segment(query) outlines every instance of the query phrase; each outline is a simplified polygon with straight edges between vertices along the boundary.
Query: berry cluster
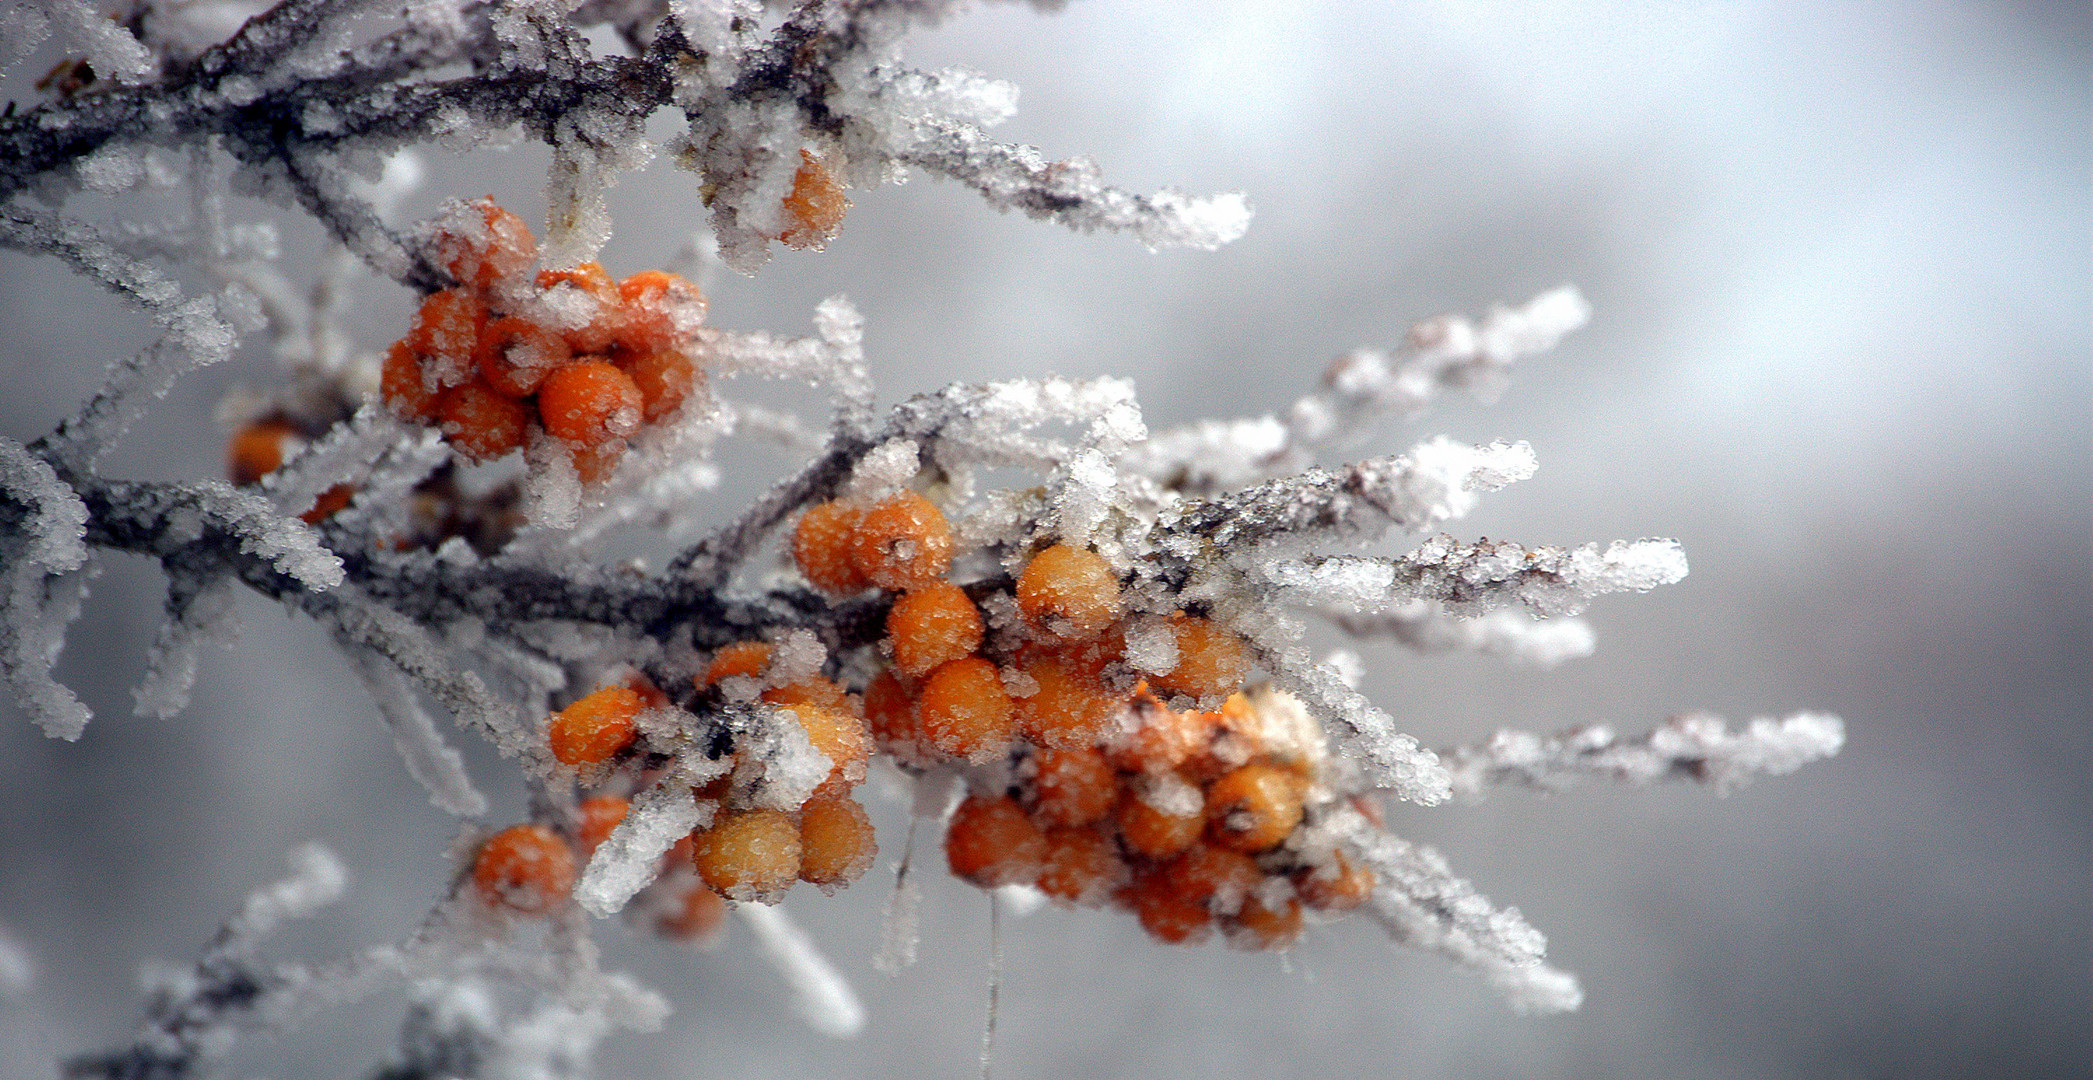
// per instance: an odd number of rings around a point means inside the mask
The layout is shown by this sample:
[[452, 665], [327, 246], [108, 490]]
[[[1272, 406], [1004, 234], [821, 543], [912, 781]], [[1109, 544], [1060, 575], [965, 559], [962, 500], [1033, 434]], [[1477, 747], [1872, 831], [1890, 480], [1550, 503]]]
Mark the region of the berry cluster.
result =
[[[1031, 884], [1062, 903], [1131, 909], [1153, 936], [1172, 943], [1199, 940], [1217, 922], [1232, 943], [1251, 948], [1283, 948], [1299, 936], [1303, 906], [1334, 911], [1358, 905], [1373, 887], [1373, 873], [1309, 834], [1310, 810], [1335, 800], [1319, 783], [1323, 734], [1289, 697], [1241, 687], [1251, 665], [1243, 642], [1207, 619], [1183, 612], [1132, 613], [1119, 576], [1100, 553], [1062, 542], [1042, 547], [1024, 558], [1013, 579], [953, 584], [953, 533], [941, 510], [921, 493], [905, 490], [865, 507], [841, 499], [811, 507], [798, 521], [791, 546], [798, 569], [816, 588], [842, 596], [873, 587], [892, 592], [880, 667], [863, 692], [873, 740], [905, 768], [965, 768], [972, 790], [949, 821], [945, 849], [953, 873], [982, 887]], [[1129, 634], [1170, 635], [1174, 662], [1161, 672], [1136, 670], [1128, 657]]]
[[639, 429], [673, 414], [695, 389], [699, 373], [690, 351], [706, 305], [696, 286], [675, 274], [649, 270], [615, 281], [596, 263], [530, 274], [537, 257], [535, 242], [523, 220], [486, 199], [452, 207], [432, 232], [430, 249], [459, 286], [426, 297], [407, 336], [392, 345], [383, 362], [380, 392], [396, 416], [439, 426], [457, 455], [473, 461], [491, 461], [548, 436], [566, 450], [583, 480], [593, 482], [609, 474]]

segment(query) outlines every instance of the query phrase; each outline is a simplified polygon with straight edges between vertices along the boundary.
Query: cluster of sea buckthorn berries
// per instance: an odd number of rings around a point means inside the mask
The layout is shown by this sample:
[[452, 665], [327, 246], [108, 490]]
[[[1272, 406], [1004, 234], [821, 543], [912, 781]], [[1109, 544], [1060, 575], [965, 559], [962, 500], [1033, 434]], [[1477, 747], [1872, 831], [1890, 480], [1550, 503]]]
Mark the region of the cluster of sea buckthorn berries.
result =
[[606, 477], [641, 427], [673, 414], [693, 391], [699, 374], [689, 352], [706, 305], [696, 286], [677, 275], [649, 270], [615, 281], [596, 263], [529, 275], [537, 257], [535, 241], [521, 219], [484, 198], [453, 213], [435, 233], [431, 250], [459, 286], [432, 294], [423, 301], [409, 334], [389, 348], [381, 373], [381, 391], [387, 405], [402, 418], [436, 424], [457, 454], [471, 461], [492, 461], [526, 446], [538, 431], [561, 441], [585, 481]]
[[1172, 943], [1199, 940], [1218, 922], [1231, 943], [1250, 948], [1284, 948], [1300, 935], [1303, 907], [1340, 911], [1360, 904], [1375, 883], [1371, 871], [1333, 850], [1312, 854], [1296, 840], [1317, 778], [1320, 733], [1274, 695], [1239, 691], [1250, 665], [1242, 642], [1207, 619], [1177, 611], [1161, 624], [1174, 640], [1176, 663], [1166, 673], [1136, 673], [1126, 661], [1128, 624], [1119, 578], [1101, 554], [1069, 544], [1048, 545], [1026, 559], [1007, 595], [1022, 625], [991, 636], [976, 598], [950, 580], [953, 537], [943, 513], [923, 495], [905, 490], [867, 507], [840, 500], [811, 507], [797, 523], [791, 549], [800, 572], [818, 588], [840, 596], [875, 587], [895, 593], [886, 619], [885, 665], [864, 690], [864, 708], [879, 747], [907, 766], [1015, 764], [1002, 790], [976, 790], [961, 803], [948, 825], [945, 850], [953, 873], [980, 886], [1033, 885], [1062, 903], [1129, 908], [1153, 936]]

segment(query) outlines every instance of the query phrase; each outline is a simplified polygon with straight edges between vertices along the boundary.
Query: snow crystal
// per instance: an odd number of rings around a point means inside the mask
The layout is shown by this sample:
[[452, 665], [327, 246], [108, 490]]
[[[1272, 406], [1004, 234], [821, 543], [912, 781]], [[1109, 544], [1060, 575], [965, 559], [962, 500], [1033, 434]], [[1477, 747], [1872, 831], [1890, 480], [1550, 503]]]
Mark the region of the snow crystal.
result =
[[868, 505], [882, 500], [907, 486], [921, 469], [918, 444], [912, 439], [891, 439], [865, 453], [854, 467], [845, 492], [845, 498]]
[[705, 824], [709, 814], [694, 801], [690, 779], [696, 772], [688, 770], [678, 772], [633, 797], [627, 814], [595, 850], [573, 894], [584, 909], [601, 918], [621, 910], [635, 893], [653, 881], [660, 868], [661, 856], [679, 839]]
[[1176, 634], [1166, 619], [1145, 616], [1129, 620], [1124, 636], [1125, 644], [1123, 658], [1126, 664], [1134, 670], [1153, 675], [1166, 674], [1176, 668], [1178, 661]]

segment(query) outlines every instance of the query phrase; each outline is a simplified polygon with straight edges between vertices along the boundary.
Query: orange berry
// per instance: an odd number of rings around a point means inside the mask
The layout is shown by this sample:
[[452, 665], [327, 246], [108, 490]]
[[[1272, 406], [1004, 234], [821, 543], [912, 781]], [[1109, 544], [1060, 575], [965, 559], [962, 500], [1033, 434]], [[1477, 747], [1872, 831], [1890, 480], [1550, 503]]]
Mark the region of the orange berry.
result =
[[613, 796], [595, 796], [581, 801], [577, 808], [577, 841], [583, 858], [588, 859], [629, 812], [629, 800]]
[[726, 904], [719, 894], [701, 882], [689, 882], [669, 909], [655, 917], [655, 928], [658, 933], [670, 939], [703, 944], [714, 940], [723, 929], [727, 912]]
[[1175, 770], [1205, 745], [1210, 733], [1210, 727], [1199, 713], [1179, 712], [1163, 704], [1143, 687], [1136, 692], [1125, 714], [1125, 726], [1113, 736], [1106, 746], [1107, 757], [1116, 768], [1132, 772], [1163, 773]]
[[707, 304], [696, 285], [677, 275], [659, 271], [644, 271], [626, 278], [617, 285], [619, 301], [615, 338], [616, 346], [634, 353], [674, 352], [685, 345], [703, 320]]
[[445, 268], [461, 285], [483, 290], [521, 276], [537, 258], [534, 238], [521, 218], [495, 204], [490, 196], [471, 203], [448, 216], [434, 237], [435, 253]]
[[893, 647], [894, 666], [906, 676], [919, 677], [942, 663], [971, 655], [983, 641], [984, 627], [979, 611], [960, 587], [939, 580], [910, 590], [894, 602], [886, 618], [886, 628]]
[[1233, 850], [1196, 843], [1162, 868], [1165, 878], [1185, 899], [1209, 905], [1211, 911], [1228, 912], [1236, 911], [1242, 900], [1263, 881], [1263, 874], [1249, 855]]
[[594, 691], [553, 715], [549, 727], [549, 739], [554, 759], [567, 766], [596, 765], [607, 761], [631, 744], [636, 737], [635, 718], [645, 705], [640, 695], [626, 686], [613, 686]]
[[554, 370], [539, 386], [537, 401], [539, 414], [548, 433], [582, 446], [593, 446], [634, 433], [641, 423], [643, 398], [632, 378], [610, 363], [599, 360], [580, 360]]
[[820, 676], [811, 676], [796, 682], [764, 691], [760, 698], [765, 702], [778, 705], [810, 704], [855, 716], [859, 710], [843, 689], [832, 681]]
[[916, 748], [920, 739], [914, 702], [906, 688], [891, 672], [882, 670], [866, 687], [863, 697], [863, 707], [873, 738], [880, 748], [890, 753], [906, 753]]
[[1123, 707], [1122, 695], [1115, 694], [1097, 677], [1101, 664], [1062, 652], [1038, 653], [1021, 669], [1038, 685], [1035, 694], [1018, 700], [1018, 724], [1025, 737], [1040, 745], [1064, 748], [1091, 745], [1103, 740], [1111, 731], [1111, 722]]
[[228, 444], [228, 477], [238, 487], [252, 484], [281, 467], [286, 459], [303, 441], [296, 427], [279, 417], [260, 420], [245, 425], [234, 434]]
[[504, 317], [488, 323], [481, 333], [476, 347], [475, 362], [480, 375], [493, 390], [510, 397], [521, 398], [531, 395], [553, 370], [571, 360], [571, 351], [563, 337], [537, 324], [518, 317]]
[[1048, 848], [1044, 865], [1036, 885], [1048, 895], [1064, 902], [1089, 907], [1100, 906], [1128, 881], [1130, 870], [1109, 837], [1090, 828], [1053, 828], [1046, 832]]
[[439, 386], [457, 385], [470, 379], [481, 333], [487, 318], [486, 306], [475, 296], [463, 289], [450, 289], [431, 294], [422, 303], [406, 341], [410, 349], [422, 360], [425, 371], [434, 373]]
[[1117, 794], [1117, 777], [1100, 751], [1089, 746], [1062, 750], [1049, 748], [1040, 750], [1034, 757], [1036, 768], [1032, 787], [1034, 815], [1046, 826], [1083, 826], [1099, 820], [1109, 813]]
[[877, 852], [874, 829], [864, 808], [854, 799], [839, 797], [811, 800], [803, 807], [801, 815], [802, 860], [800, 879], [828, 890], [853, 882], [870, 868]]
[[1308, 907], [1326, 911], [1346, 911], [1357, 907], [1369, 897], [1377, 882], [1375, 873], [1339, 852], [1327, 863], [1294, 873], [1293, 881], [1297, 894]]
[[1014, 801], [1006, 796], [988, 797], [972, 794], [959, 805], [948, 824], [944, 847], [952, 874], [984, 888], [1035, 882], [1042, 869], [1049, 849], [1046, 839]]
[[1205, 938], [1211, 924], [1211, 915], [1205, 902], [1185, 899], [1160, 871], [1151, 871], [1137, 877], [1132, 885], [1121, 893], [1120, 899], [1132, 908], [1144, 929], [1158, 940], [1173, 944], [1196, 943]]
[[1279, 844], [1299, 823], [1303, 815], [1303, 785], [1299, 776], [1290, 771], [1258, 763], [1240, 767], [1214, 781], [1206, 791], [1207, 816], [1210, 822], [1209, 833], [1215, 843], [1242, 852], [1260, 852]]
[[1223, 920], [1223, 932], [1232, 947], [1249, 950], [1270, 950], [1287, 948], [1297, 942], [1303, 931], [1302, 903], [1290, 896], [1276, 907], [1268, 906], [1264, 900], [1254, 894], [1243, 899], [1240, 909]]
[[1178, 663], [1169, 673], [1152, 679], [1157, 690], [1199, 698], [1211, 698], [1238, 690], [1250, 667], [1248, 651], [1241, 640], [1206, 619], [1180, 613], [1171, 618], [1178, 652]]
[[1119, 581], [1107, 562], [1094, 551], [1058, 543], [1036, 554], [1018, 575], [1015, 592], [1021, 613], [1032, 625], [1071, 638], [1082, 639], [1096, 636], [1117, 621], [1121, 610]]
[[436, 393], [427, 383], [419, 355], [406, 338], [390, 346], [382, 366], [380, 387], [382, 399], [393, 413], [403, 419], [429, 420], [434, 417]]
[[839, 797], [864, 780], [870, 752], [870, 741], [864, 722], [847, 712], [810, 703], [799, 703], [784, 706], [800, 723], [814, 749], [830, 759], [833, 764], [831, 771], [813, 793], [811, 798]]
[[951, 566], [952, 540], [949, 526], [942, 512], [926, 498], [916, 492], [904, 490], [884, 500], [865, 513], [854, 532], [851, 551], [853, 564], [867, 581], [882, 588], [899, 590], [927, 585], [941, 578]]
[[456, 452], [471, 460], [484, 462], [499, 458], [522, 447], [526, 441], [531, 415], [528, 405], [495, 392], [482, 381], [446, 389], [439, 398], [436, 410], [441, 429]]
[[674, 704], [667, 694], [658, 687], [644, 673], [634, 672], [628, 678], [625, 685], [640, 697], [644, 708], [663, 708]]
[[744, 641], [725, 646], [716, 651], [704, 674], [696, 680], [697, 690], [706, 690], [729, 677], [760, 677], [769, 663], [771, 645], [757, 641]]
[[611, 349], [615, 341], [619, 307], [618, 286], [599, 263], [588, 262], [567, 270], [545, 270], [537, 274], [537, 285], [543, 292], [546, 306], [578, 321], [585, 318], [579, 326], [566, 326], [564, 317], [559, 333], [575, 354], [605, 353]]
[[1166, 858], [1184, 851], [1197, 840], [1205, 823], [1203, 798], [1197, 789], [1172, 777], [1161, 778], [1155, 789], [1145, 792], [1130, 791], [1120, 800], [1115, 815], [1122, 839], [1131, 851], [1150, 858]]
[[573, 853], [559, 836], [541, 824], [521, 824], [499, 831], [481, 847], [472, 870], [473, 884], [484, 903], [529, 915], [542, 914], [552, 909], [571, 891], [577, 875]]
[[786, 229], [778, 238], [788, 246], [797, 249], [820, 249], [836, 234], [850, 203], [834, 173], [808, 151], [803, 148], [800, 152], [801, 163], [795, 174], [791, 191], [783, 201]]
[[583, 484], [598, 484], [611, 476], [628, 448], [626, 440], [619, 438], [612, 438], [592, 446], [565, 443], [569, 453], [569, 458], [575, 469], [577, 477]]
[[641, 393], [643, 423], [654, 423], [678, 410], [696, 385], [697, 371], [691, 359], [681, 351], [664, 351], [621, 355], [614, 363], [631, 378]]
[[339, 512], [348, 506], [359, 489], [354, 484], [342, 483], [331, 486], [316, 497], [313, 505], [299, 515], [299, 519], [310, 525], [315, 525]]
[[799, 828], [792, 815], [774, 810], [721, 811], [711, 827], [693, 834], [693, 863], [702, 880], [728, 899], [774, 903], [799, 876], [802, 852]]
[[799, 570], [816, 588], [832, 594], [847, 595], [863, 590], [869, 583], [853, 561], [852, 552], [856, 529], [863, 515], [859, 510], [840, 501], [832, 501], [810, 507], [801, 517], [794, 530], [793, 555]]
[[917, 700], [917, 724], [924, 740], [940, 753], [983, 764], [1004, 754], [1015, 732], [1013, 706], [994, 664], [977, 656], [951, 661], [933, 670], [925, 680]]

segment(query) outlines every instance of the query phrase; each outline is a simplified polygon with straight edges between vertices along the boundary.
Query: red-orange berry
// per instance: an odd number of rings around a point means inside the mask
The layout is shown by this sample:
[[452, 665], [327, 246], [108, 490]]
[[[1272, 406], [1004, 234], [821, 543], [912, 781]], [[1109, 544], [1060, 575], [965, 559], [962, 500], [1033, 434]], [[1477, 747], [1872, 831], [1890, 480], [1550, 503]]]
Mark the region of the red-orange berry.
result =
[[812, 799], [801, 810], [802, 861], [800, 875], [802, 880], [830, 890], [857, 880], [872, 864], [877, 852], [875, 831], [864, 808], [856, 800], [845, 797]]
[[619, 438], [612, 438], [594, 445], [564, 444], [569, 450], [569, 459], [575, 469], [577, 477], [584, 484], [598, 484], [612, 475], [628, 448], [626, 440]]
[[643, 422], [652, 424], [672, 414], [680, 408], [696, 384], [697, 370], [691, 359], [680, 351], [656, 352], [620, 355], [615, 364], [631, 378], [641, 393]]
[[342, 483], [331, 486], [316, 497], [313, 505], [297, 516], [308, 525], [316, 525], [344, 509], [348, 506], [359, 489], [354, 484]]
[[810, 507], [801, 517], [794, 530], [793, 553], [798, 570], [818, 589], [836, 595], [852, 594], [864, 589], [870, 584], [854, 561], [852, 554], [857, 527], [863, 515], [859, 510], [841, 501], [830, 501]]
[[477, 345], [475, 362], [480, 375], [491, 388], [505, 396], [521, 398], [532, 394], [553, 370], [571, 360], [571, 350], [561, 336], [523, 318], [504, 317], [488, 323], [482, 332]]
[[887, 616], [886, 627], [892, 645], [895, 668], [905, 675], [915, 678], [946, 662], [971, 655], [982, 643], [984, 628], [979, 611], [960, 587], [938, 580], [910, 590], [895, 601]]
[[921, 733], [917, 723], [915, 703], [908, 690], [890, 671], [882, 670], [866, 687], [863, 697], [863, 707], [874, 742], [884, 751], [912, 761], [920, 756], [923, 749]]
[[574, 855], [565, 842], [549, 828], [536, 824], [521, 824], [499, 831], [480, 848], [471, 876], [476, 890], [486, 904], [529, 915], [543, 914], [559, 904], [572, 889], [576, 875]]
[[1243, 899], [1240, 909], [1222, 920], [1223, 934], [1232, 947], [1250, 950], [1270, 950], [1287, 948], [1297, 942], [1303, 931], [1302, 904], [1290, 896], [1275, 907], [1269, 905], [1259, 895], [1253, 894]]
[[634, 433], [641, 424], [643, 397], [631, 377], [610, 363], [599, 360], [580, 360], [559, 368], [547, 376], [539, 386], [537, 398], [538, 411], [548, 433], [580, 446], [593, 446]]
[[1143, 687], [1137, 689], [1123, 716], [1121, 729], [1113, 733], [1106, 745], [1107, 757], [1116, 768], [1131, 772], [1164, 773], [1175, 770], [1203, 748], [1211, 728], [1196, 712], [1178, 712], [1163, 704]]
[[1107, 562], [1094, 551], [1058, 543], [1036, 554], [1019, 574], [1015, 590], [1019, 609], [1029, 623], [1069, 638], [1083, 639], [1096, 636], [1117, 621], [1121, 610], [1119, 581]]
[[1103, 740], [1111, 731], [1111, 723], [1123, 706], [1122, 696], [1111, 691], [1099, 677], [1100, 664], [1062, 652], [1037, 653], [1021, 668], [1038, 687], [1032, 695], [1018, 700], [1018, 724], [1025, 737], [1040, 745], [1064, 748], [1091, 745]]
[[1290, 771], [1258, 763], [1238, 768], [1214, 781], [1206, 791], [1206, 808], [1212, 842], [1237, 851], [1254, 853], [1266, 850], [1281, 842], [1303, 818], [1303, 792], [1301, 777]]
[[549, 270], [538, 273], [537, 282], [545, 306], [562, 315], [560, 334], [575, 354], [595, 354], [608, 352], [614, 344], [618, 320], [619, 300], [617, 284], [599, 263], [588, 262], [567, 270]]
[[1197, 840], [1205, 824], [1204, 803], [1198, 789], [1173, 778], [1164, 778], [1161, 783], [1162, 790], [1128, 791], [1121, 799], [1115, 812], [1115, 818], [1123, 841], [1130, 851], [1154, 859], [1168, 858], [1185, 850]]
[[435, 375], [435, 382], [441, 386], [457, 385], [470, 379], [482, 329], [487, 319], [486, 307], [479, 298], [464, 289], [450, 289], [431, 294], [422, 303], [406, 341], [409, 347], [421, 360], [426, 371]]
[[1091, 746], [1066, 749], [1043, 748], [1033, 757], [1036, 770], [1031, 788], [1034, 814], [1043, 825], [1067, 827], [1089, 825], [1109, 813], [1117, 796], [1117, 777], [1101, 752]]
[[583, 859], [588, 859], [629, 812], [629, 799], [613, 796], [596, 796], [582, 800], [577, 808], [577, 842]]
[[1211, 914], [1205, 902], [1185, 899], [1160, 871], [1151, 871], [1137, 876], [1133, 884], [1120, 893], [1120, 899], [1132, 908], [1144, 929], [1157, 940], [1173, 944], [1196, 943], [1206, 937], [1211, 925]]
[[775, 903], [798, 877], [803, 851], [798, 826], [791, 815], [775, 810], [721, 811], [711, 828], [693, 834], [693, 863], [702, 880], [728, 899]]
[[832, 681], [818, 675], [764, 691], [761, 697], [762, 701], [778, 705], [814, 705], [855, 716], [859, 710], [842, 688]]
[[668, 908], [656, 917], [655, 928], [658, 933], [673, 940], [704, 944], [715, 940], [724, 927], [727, 910], [725, 901], [709, 887], [701, 882], [690, 882], [686, 880], [686, 885]]
[[729, 677], [760, 677], [769, 662], [771, 646], [760, 641], [745, 641], [724, 646], [715, 652], [704, 674], [696, 680], [697, 690], [706, 690]]
[[989, 797], [970, 794], [955, 811], [946, 829], [945, 848], [952, 874], [984, 888], [1035, 882], [1044, 866], [1048, 848], [1046, 839], [1015, 802], [1005, 796]]
[[1153, 686], [1166, 693], [1182, 694], [1195, 698], [1210, 698], [1230, 693], [1239, 688], [1250, 667], [1248, 652], [1241, 640], [1206, 619], [1180, 614], [1169, 621], [1176, 638], [1178, 663], [1169, 673], [1152, 678]]
[[931, 747], [946, 755], [980, 764], [1004, 755], [1015, 732], [1013, 706], [994, 664], [975, 656], [945, 663], [930, 673], [918, 694], [916, 717], [918, 729]]
[[562, 765], [575, 766], [602, 764], [631, 744], [636, 737], [635, 718], [645, 706], [641, 696], [626, 686], [613, 686], [594, 691], [553, 715], [549, 727], [549, 739], [553, 755]]
[[382, 399], [392, 412], [403, 419], [426, 420], [433, 418], [437, 394], [429, 385], [419, 355], [405, 338], [390, 346], [382, 365], [380, 387]]
[[439, 399], [436, 410], [440, 425], [453, 449], [462, 456], [475, 461], [491, 461], [521, 448], [527, 439], [531, 414], [527, 404], [495, 392], [483, 382], [477, 381], [445, 390]]
[[706, 304], [696, 285], [677, 275], [661, 271], [643, 271], [626, 278], [618, 284], [619, 305], [615, 338], [617, 346], [633, 353], [673, 352], [683, 346], [703, 320]]
[[912, 491], [903, 491], [885, 499], [866, 512], [853, 533], [852, 562], [867, 581], [881, 588], [899, 590], [927, 585], [941, 578], [949, 568], [952, 554], [951, 531], [943, 513], [925, 497]]
[[456, 281], [467, 287], [484, 290], [522, 275], [536, 259], [535, 241], [523, 220], [486, 197], [475, 201], [449, 217], [435, 235], [435, 251], [439, 260]]
[[249, 423], [235, 432], [228, 444], [228, 477], [234, 485], [243, 486], [255, 483], [280, 468], [288, 456], [304, 442], [295, 425], [277, 416]]
[[1092, 828], [1050, 828], [1046, 833], [1048, 848], [1045, 863], [1036, 885], [1049, 896], [1066, 903], [1089, 907], [1101, 906], [1130, 879], [1130, 870], [1110, 838]]
[[778, 239], [796, 249], [820, 249], [835, 235], [850, 204], [833, 172], [807, 150], [801, 149], [801, 163], [795, 174], [792, 189], [782, 203], [787, 226]]

